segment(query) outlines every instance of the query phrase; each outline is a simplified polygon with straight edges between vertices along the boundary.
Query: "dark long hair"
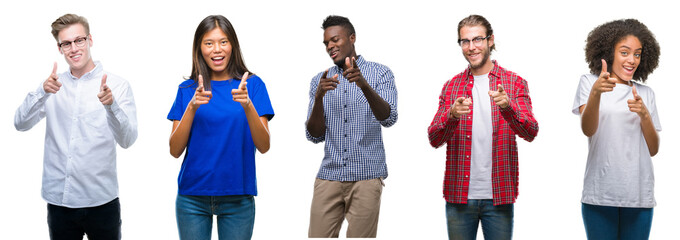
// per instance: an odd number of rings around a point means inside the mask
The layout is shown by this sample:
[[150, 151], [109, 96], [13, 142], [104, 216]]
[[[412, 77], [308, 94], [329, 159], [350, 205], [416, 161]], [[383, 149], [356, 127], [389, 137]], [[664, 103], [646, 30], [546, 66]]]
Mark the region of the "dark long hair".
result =
[[192, 53], [192, 70], [190, 78], [193, 79], [195, 84], [198, 85], [198, 74], [202, 75], [206, 89], [210, 89], [212, 76], [211, 75], [212, 70], [209, 67], [202, 56], [201, 45], [204, 35], [208, 32], [216, 28], [220, 28], [226, 35], [231, 45], [232, 49], [228, 64], [225, 70], [233, 77], [239, 79], [246, 71], [250, 72], [247, 68], [243, 59], [238, 39], [235, 31], [232, 25], [228, 19], [221, 15], [210, 15], [200, 22], [196, 30], [194, 37]]

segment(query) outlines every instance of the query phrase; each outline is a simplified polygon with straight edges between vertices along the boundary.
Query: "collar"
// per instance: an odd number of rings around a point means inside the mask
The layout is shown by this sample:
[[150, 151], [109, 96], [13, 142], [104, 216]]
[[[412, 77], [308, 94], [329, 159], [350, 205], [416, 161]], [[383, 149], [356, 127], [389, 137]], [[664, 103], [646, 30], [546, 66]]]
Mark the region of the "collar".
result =
[[[94, 61], [95, 67], [90, 71], [84, 74], [80, 79], [83, 80], [87, 80], [91, 79], [95, 76], [101, 75], [99, 74], [103, 72], [103, 67], [101, 63], [98, 61]], [[66, 72], [68, 77], [73, 80], [79, 80], [77, 77], [73, 76], [70, 70], [70, 69], [67, 71]]]
[[[357, 65], [360, 68], [365, 65], [366, 61], [367, 62], [363, 57], [362, 55], [357, 55], [357, 60], [356, 58]], [[335, 67], [338, 72], [343, 72], [344, 70], [338, 66], [336, 65], [334, 65], [334, 69]]]

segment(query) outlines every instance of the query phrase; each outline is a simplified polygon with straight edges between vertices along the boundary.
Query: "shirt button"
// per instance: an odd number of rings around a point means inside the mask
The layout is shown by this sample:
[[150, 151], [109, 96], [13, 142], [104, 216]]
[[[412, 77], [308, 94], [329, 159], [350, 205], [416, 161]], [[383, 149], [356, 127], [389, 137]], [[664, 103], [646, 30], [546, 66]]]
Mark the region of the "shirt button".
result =
[[344, 108], [347, 108], [347, 105], [344, 105]]
[[346, 166], [348, 164], [344, 163], [343, 166]]
[[470, 138], [469, 134], [467, 137], [468, 138]]
[[469, 158], [469, 155], [466, 155], [466, 158]]
[[344, 119], [344, 122], [347, 123], [349, 121], [346, 119]]
[[344, 90], [344, 93], [347, 93], [347, 90]]
[[347, 152], [347, 149], [344, 149], [344, 152]]
[[347, 134], [344, 134], [344, 137], [347, 137]]
[[466, 175], [465, 174], [465, 178], [468, 178], [470, 176]]

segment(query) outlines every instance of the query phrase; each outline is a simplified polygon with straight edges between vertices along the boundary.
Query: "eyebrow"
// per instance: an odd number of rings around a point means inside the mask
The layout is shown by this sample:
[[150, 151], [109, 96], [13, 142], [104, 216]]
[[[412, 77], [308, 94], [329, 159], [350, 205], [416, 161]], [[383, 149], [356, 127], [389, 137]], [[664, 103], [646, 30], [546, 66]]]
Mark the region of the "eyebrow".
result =
[[[625, 45], [624, 45], [619, 48], [633, 49]], [[641, 48], [635, 49], [636, 50], [642, 50], [642, 46]]]

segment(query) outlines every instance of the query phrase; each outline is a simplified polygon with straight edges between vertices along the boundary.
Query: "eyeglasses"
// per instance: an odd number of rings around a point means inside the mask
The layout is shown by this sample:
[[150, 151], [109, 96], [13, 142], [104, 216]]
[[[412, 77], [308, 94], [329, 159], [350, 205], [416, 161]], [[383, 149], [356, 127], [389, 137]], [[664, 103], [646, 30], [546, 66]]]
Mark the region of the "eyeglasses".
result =
[[482, 41], [491, 37], [491, 35], [489, 35], [485, 37], [477, 37], [471, 40], [465, 39], [458, 39], [458, 44], [462, 47], [468, 47], [471, 41], [472, 42], [473, 42], [475, 46], [479, 47], [482, 46]]
[[63, 51], [67, 51], [71, 49], [71, 48], [74, 43], [77, 47], [81, 47], [85, 46], [86, 40], [90, 37], [88, 36], [84, 37], [78, 37], [73, 41], [66, 41], [59, 43], [58, 42], [58, 47], [62, 49]]

